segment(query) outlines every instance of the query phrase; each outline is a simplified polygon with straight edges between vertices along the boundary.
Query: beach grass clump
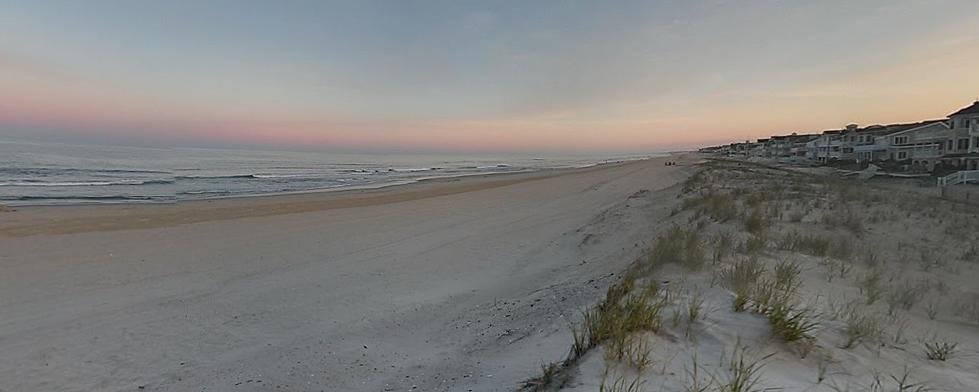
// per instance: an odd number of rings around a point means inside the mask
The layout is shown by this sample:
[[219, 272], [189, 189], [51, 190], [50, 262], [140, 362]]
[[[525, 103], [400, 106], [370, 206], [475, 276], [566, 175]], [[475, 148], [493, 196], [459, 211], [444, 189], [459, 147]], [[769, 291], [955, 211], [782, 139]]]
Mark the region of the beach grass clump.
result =
[[784, 260], [777, 263], [774, 268], [774, 272], [775, 284], [778, 289], [789, 292], [796, 292], [801, 284], [801, 268], [799, 264], [791, 261]]
[[713, 385], [714, 379], [712, 378], [702, 377], [701, 372], [702, 367], [698, 362], [696, 351], [692, 356], [692, 368], [685, 368], [685, 376], [684, 392], [708, 392]]
[[783, 212], [783, 205], [779, 202], [773, 202], [766, 205], [765, 212], [765, 217], [766, 221], [781, 221], [784, 215]]
[[640, 392], [642, 383], [640, 375], [638, 375], [630, 381], [625, 376], [621, 375], [615, 377], [611, 380], [611, 384], [609, 384], [608, 375], [608, 369], [606, 369], [606, 373], [602, 380], [601, 384], [599, 386], [599, 392]]
[[688, 301], [686, 309], [687, 311], [687, 319], [689, 325], [704, 317], [704, 306], [705, 300], [702, 295], [699, 294], [694, 296]]
[[884, 289], [882, 285], [882, 276], [883, 272], [878, 269], [868, 271], [858, 282], [858, 286], [861, 292], [865, 296], [866, 302], [865, 300], [866, 305], [872, 305], [882, 297], [884, 293]]
[[960, 256], [960, 260], [972, 263], [979, 263], [979, 247], [974, 243], [970, 245], [970, 247]]
[[684, 209], [695, 209], [697, 215], [705, 215], [717, 222], [724, 223], [736, 218], [739, 212], [738, 206], [735, 200], [730, 194], [712, 192], [701, 196], [689, 198], [684, 200], [683, 205]]
[[796, 231], [793, 231], [788, 233], [779, 240], [778, 244], [778, 248], [782, 250], [792, 251], [796, 251], [815, 256], [825, 256], [828, 254], [832, 241], [828, 238], [812, 234], [803, 235]]
[[753, 358], [748, 355], [746, 347], [741, 346], [740, 342], [735, 346], [728, 364], [728, 376], [726, 380], [719, 382], [717, 392], [755, 392], [758, 385], [761, 381], [761, 372], [765, 364], [765, 361], [774, 355], [774, 353], [758, 358]]
[[658, 290], [648, 288], [633, 294], [634, 282], [630, 278], [610, 287], [604, 301], [591, 310], [585, 312], [582, 328], [572, 328], [574, 343], [571, 356], [578, 357], [591, 348], [607, 342], [606, 353], [612, 352], [613, 358], [620, 360], [628, 356], [629, 340], [631, 334], [640, 331], [658, 332], [662, 326], [661, 315], [667, 303], [665, 297], [659, 296]]
[[808, 211], [804, 209], [793, 209], [789, 214], [789, 221], [795, 223], [801, 223], [806, 216], [808, 215]]
[[886, 301], [888, 305], [888, 314], [893, 315], [895, 310], [898, 308], [908, 311], [912, 309], [915, 304], [923, 297], [927, 290], [927, 288], [919, 284], [915, 284], [909, 281], [906, 281], [902, 284], [891, 288], [887, 293]]
[[775, 267], [771, 277], [764, 277], [766, 268], [755, 258], [747, 258], [739, 261], [732, 266], [723, 270], [719, 274], [721, 285], [734, 292], [733, 309], [738, 312], [751, 308], [755, 312], [761, 314], [768, 320], [774, 334], [786, 343], [812, 339], [812, 333], [818, 326], [817, 316], [813, 308], [801, 306], [795, 301], [796, 294], [801, 285], [800, 275], [801, 269], [798, 264], [788, 261], [779, 262]]
[[924, 250], [919, 252], [919, 257], [917, 258], [917, 262], [919, 269], [923, 272], [928, 272], [934, 267], [938, 265], [937, 261], [932, 254]]
[[713, 251], [714, 249], [713, 261], [717, 263], [723, 260], [723, 259], [731, 254], [734, 248], [734, 239], [732, 234], [727, 231], [721, 231], [715, 235], [713, 243]]
[[685, 229], [675, 225], [664, 235], [658, 237], [651, 250], [647, 260], [650, 269], [669, 263], [675, 263], [691, 270], [698, 270], [703, 267], [706, 259], [703, 243], [700, 232], [695, 229]]
[[932, 340], [924, 342], [926, 357], [930, 360], [946, 361], [947, 359], [951, 358], [957, 349], [958, 343], [936, 338], [933, 338]]
[[640, 373], [653, 364], [649, 340], [640, 335], [632, 334], [625, 334], [615, 336], [607, 342], [604, 347], [605, 360], [608, 362], [614, 362], [623, 363], [635, 369]]
[[851, 260], [855, 248], [852, 240], [849, 237], [841, 236], [833, 240], [829, 249], [828, 255], [839, 260]]
[[748, 237], [739, 248], [739, 252], [750, 255], [754, 255], [759, 253], [767, 247], [768, 241], [767, 237], [763, 234], [753, 234]]
[[786, 342], [794, 342], [813, 339], [813, 333], [819, 325], [815, 311], [811, 308], [798, 306], [786, 301], [769, 305], [764, 314], [768, 320], [774, 335]]
[[844, 331], [845, 342], [841, 348], [847, 349], [851, 348], [858, 344], [874, 340], [879, 340], [883, 334], [883, 330], [880, 319], [873, 315], [861, 314], [854, 308], [847, 318]]
[[783, 304], [788, 304], [792, 302], [795, 295], [795, 291], [790, 291], [783, 288], [775, 279], [769, 278], [764, 278], [757, 283], [753, 289], [751, 295], [750, 300], [753, 306], [753, 310], [757, 313], [766, 314], [771, 307]]
[[876, 268], [880, 263], [880, 258], [876, 251], [872, 249], [865, 249], [861, 254], [860, 259], [866, 267], [871, 268]]
[[689, 193], [701, 188], [708, 181], [706, 174], [707, 169], [701, 169], [686, 179], [683, 184], [682, 191], [684, 194]]
[[646, 291], [644, 293], [633, 295], [626, 299], [621, 311], [624, 315], [623, 320], [623, 329], [627, 332], [632, 332], [644, 330], [655, 332], [659, 332], [662, 325], [661, 315], [663, 310], [667, 303], [665, 299], [657, 296], [653, 293]]
[[734, 292], [735, 296], [733, 307], [735, 311], [739, 312], [745, 310], [751, 298], [755, 287], [765, 271], [765, 268], [757, 258], [746, 258], [738, 261], [732, 266], [721, 271], [719, 275], [722, 286]]
[[761, 209], [756, 207], [751, 209], [752, 210], [742, 216], [742, 225], [747, 232], [758, 235], [762, 233], [767, 229], [768, 221], [762, 212]]
[[[899, 392], [930, 392], [935, 390], [923, 382], [916, 382], [911, 379], [911, 369], [906, 363], [900, 376], [891, 374], [890, 377], [895, 383], [893, 390]], [[879, 379], [872, 386], [872, 390], [877, 391], [884, 391], [883, 384]]]
[[556, 379], [561, 369], [561, 362], [554, 362], [549, 364], [541, 364], [541, 375], [532, 379], [523, 382], [520, 390], [525, 391], [543, 391], [547, 386], [552, 384]]

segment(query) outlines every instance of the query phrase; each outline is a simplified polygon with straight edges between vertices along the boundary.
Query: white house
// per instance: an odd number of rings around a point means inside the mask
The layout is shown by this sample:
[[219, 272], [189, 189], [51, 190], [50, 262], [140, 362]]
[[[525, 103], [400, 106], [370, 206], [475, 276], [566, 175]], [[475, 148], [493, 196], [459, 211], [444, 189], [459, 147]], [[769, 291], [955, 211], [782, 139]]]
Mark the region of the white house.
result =
[[825, 163], [831, 161], [840, 159], [842, 155], [841, 144], [842, 146], [841, 135], [842, 130], [828, 130], [806, 144], [807, 151], [806, 156], [808, 159], [817, 161], [821, 163]]
[[912, 128], [888, 134], [881, 138], [882, 144], [886, 144], [887, 159], [908, 164], [909, 169], [915, 171], [932, 171], [935, 165], [945, 153], [945, 149], [952, 132], [948, 125], [943, 121], [936, 121]]
[[971, 105], [949, 115], [951, 133], [949, 138], [946, 142], [946, 153], [942, 158], [942, 162], [953, 167], [970, 170], [979, 170], [979, 100]]

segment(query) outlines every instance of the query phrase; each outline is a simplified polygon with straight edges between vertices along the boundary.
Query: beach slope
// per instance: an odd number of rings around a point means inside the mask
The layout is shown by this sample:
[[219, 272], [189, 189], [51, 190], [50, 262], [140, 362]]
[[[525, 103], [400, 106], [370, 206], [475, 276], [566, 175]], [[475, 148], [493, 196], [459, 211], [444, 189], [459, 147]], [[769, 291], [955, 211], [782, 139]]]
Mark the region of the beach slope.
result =
[[438, 180], [382, 189], [142, 206], [35, 207], [0, 214], [0, 383], [0, 390], [311, 390], [512, 390], [521, 379], [537, 374], [541, 363], [562, 359], [570, 341], [567, 321], [597, 299], [619, 271], [648, 245], [659, 217], [668, 215], [676, 200], [676, 185], [692, 172], [690, 165], [664, 166], [665, 158], [580, 169]]

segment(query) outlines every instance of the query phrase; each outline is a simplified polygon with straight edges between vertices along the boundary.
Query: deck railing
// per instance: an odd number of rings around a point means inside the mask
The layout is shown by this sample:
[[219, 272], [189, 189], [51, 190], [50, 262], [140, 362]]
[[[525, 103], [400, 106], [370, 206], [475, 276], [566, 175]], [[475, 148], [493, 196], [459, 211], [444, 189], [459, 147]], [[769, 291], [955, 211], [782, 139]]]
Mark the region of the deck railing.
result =
[[944, 186], [968, 183], [979, 183], [979, 170], [966, 170], [953, 173], [943, 177], [938, 177], [938, 186]]

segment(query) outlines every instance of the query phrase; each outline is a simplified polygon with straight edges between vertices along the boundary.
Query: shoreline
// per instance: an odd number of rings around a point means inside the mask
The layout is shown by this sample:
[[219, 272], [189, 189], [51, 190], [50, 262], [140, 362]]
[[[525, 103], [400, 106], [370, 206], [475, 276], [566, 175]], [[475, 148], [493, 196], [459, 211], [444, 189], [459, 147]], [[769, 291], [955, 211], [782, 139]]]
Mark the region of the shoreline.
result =
[[[274, 156], [268, 161], [252, 161], [233, 155], [223, 161], [197, 161], [191, 155], [185, 165], [159, 163], [157, 159], [144, 164], [133, 161], [119, 168], [101, 168], [84, 163], [48, 166], [43, 162], [13, 163], [0, 182], [0, 205], [12, 207], [96, 205], [107, 204], [169, 204], [189, 201], [316, 192], [331, 192], [343, 190], [381, 188], [435, 178], [451, 178], [490, 174], [577, 169], [617, 162], [668, 156], [673, 153], [652, 152], [642, 155], [601, 157], [588, 155], [529, 158], [516, 156], [484, 157], [445, 157], [422, 155], [413, 158], [396, 156], [360, 157], [355, 162], [342, 155], [317, 157]], [[65, 160], [82, 153], [75, 151], [68, 151]], [[374, 159], [376, 163], [362, 163], [362, 159]], [[291, 158], [299, 159], [293, 163], [285, 162]]]
[[472, 177], [514, 175], [587, 169], [605, 166], [667, 157], [677, 153], [670, 153], [665, 155], [594, 163], [578, 166], [533, 168], [510, 171], [495, 171], [464, 173], [440, 176], [434, 175], [383, 182], [376, 182], [358, 185], [327, 187], [282, 191], [230, 194], [210, 197], [179, 199], [135, 199], [106, 202], [91, 201], [87, 202], [43, 203], [29, 203], [21, 204], [16, 200], [0, 201], [0, 205], [13, 209], [44, 207], [59, 207], [141, 205], [168, 205], [219, 200], [308, 194], [331, 193], [349, 191], [373, 190], [401, 186], [430, 181], [447, 180]]
[[423, 178], [408, 182], [386, 184], [374, 187], [360, 187], [235, 196], [161, 203], [110, 203], [10, 206], [0, 222], [0, 237], [18, 237], [42, 234], [67, 234], [87, 232], [154, 228], [213, 221], [370, 206], [481, 190], [585, 172], [666, 159], [668, 156], [598, 164], [582, 167], [494, 173], [484, 173], [455, 176]]

